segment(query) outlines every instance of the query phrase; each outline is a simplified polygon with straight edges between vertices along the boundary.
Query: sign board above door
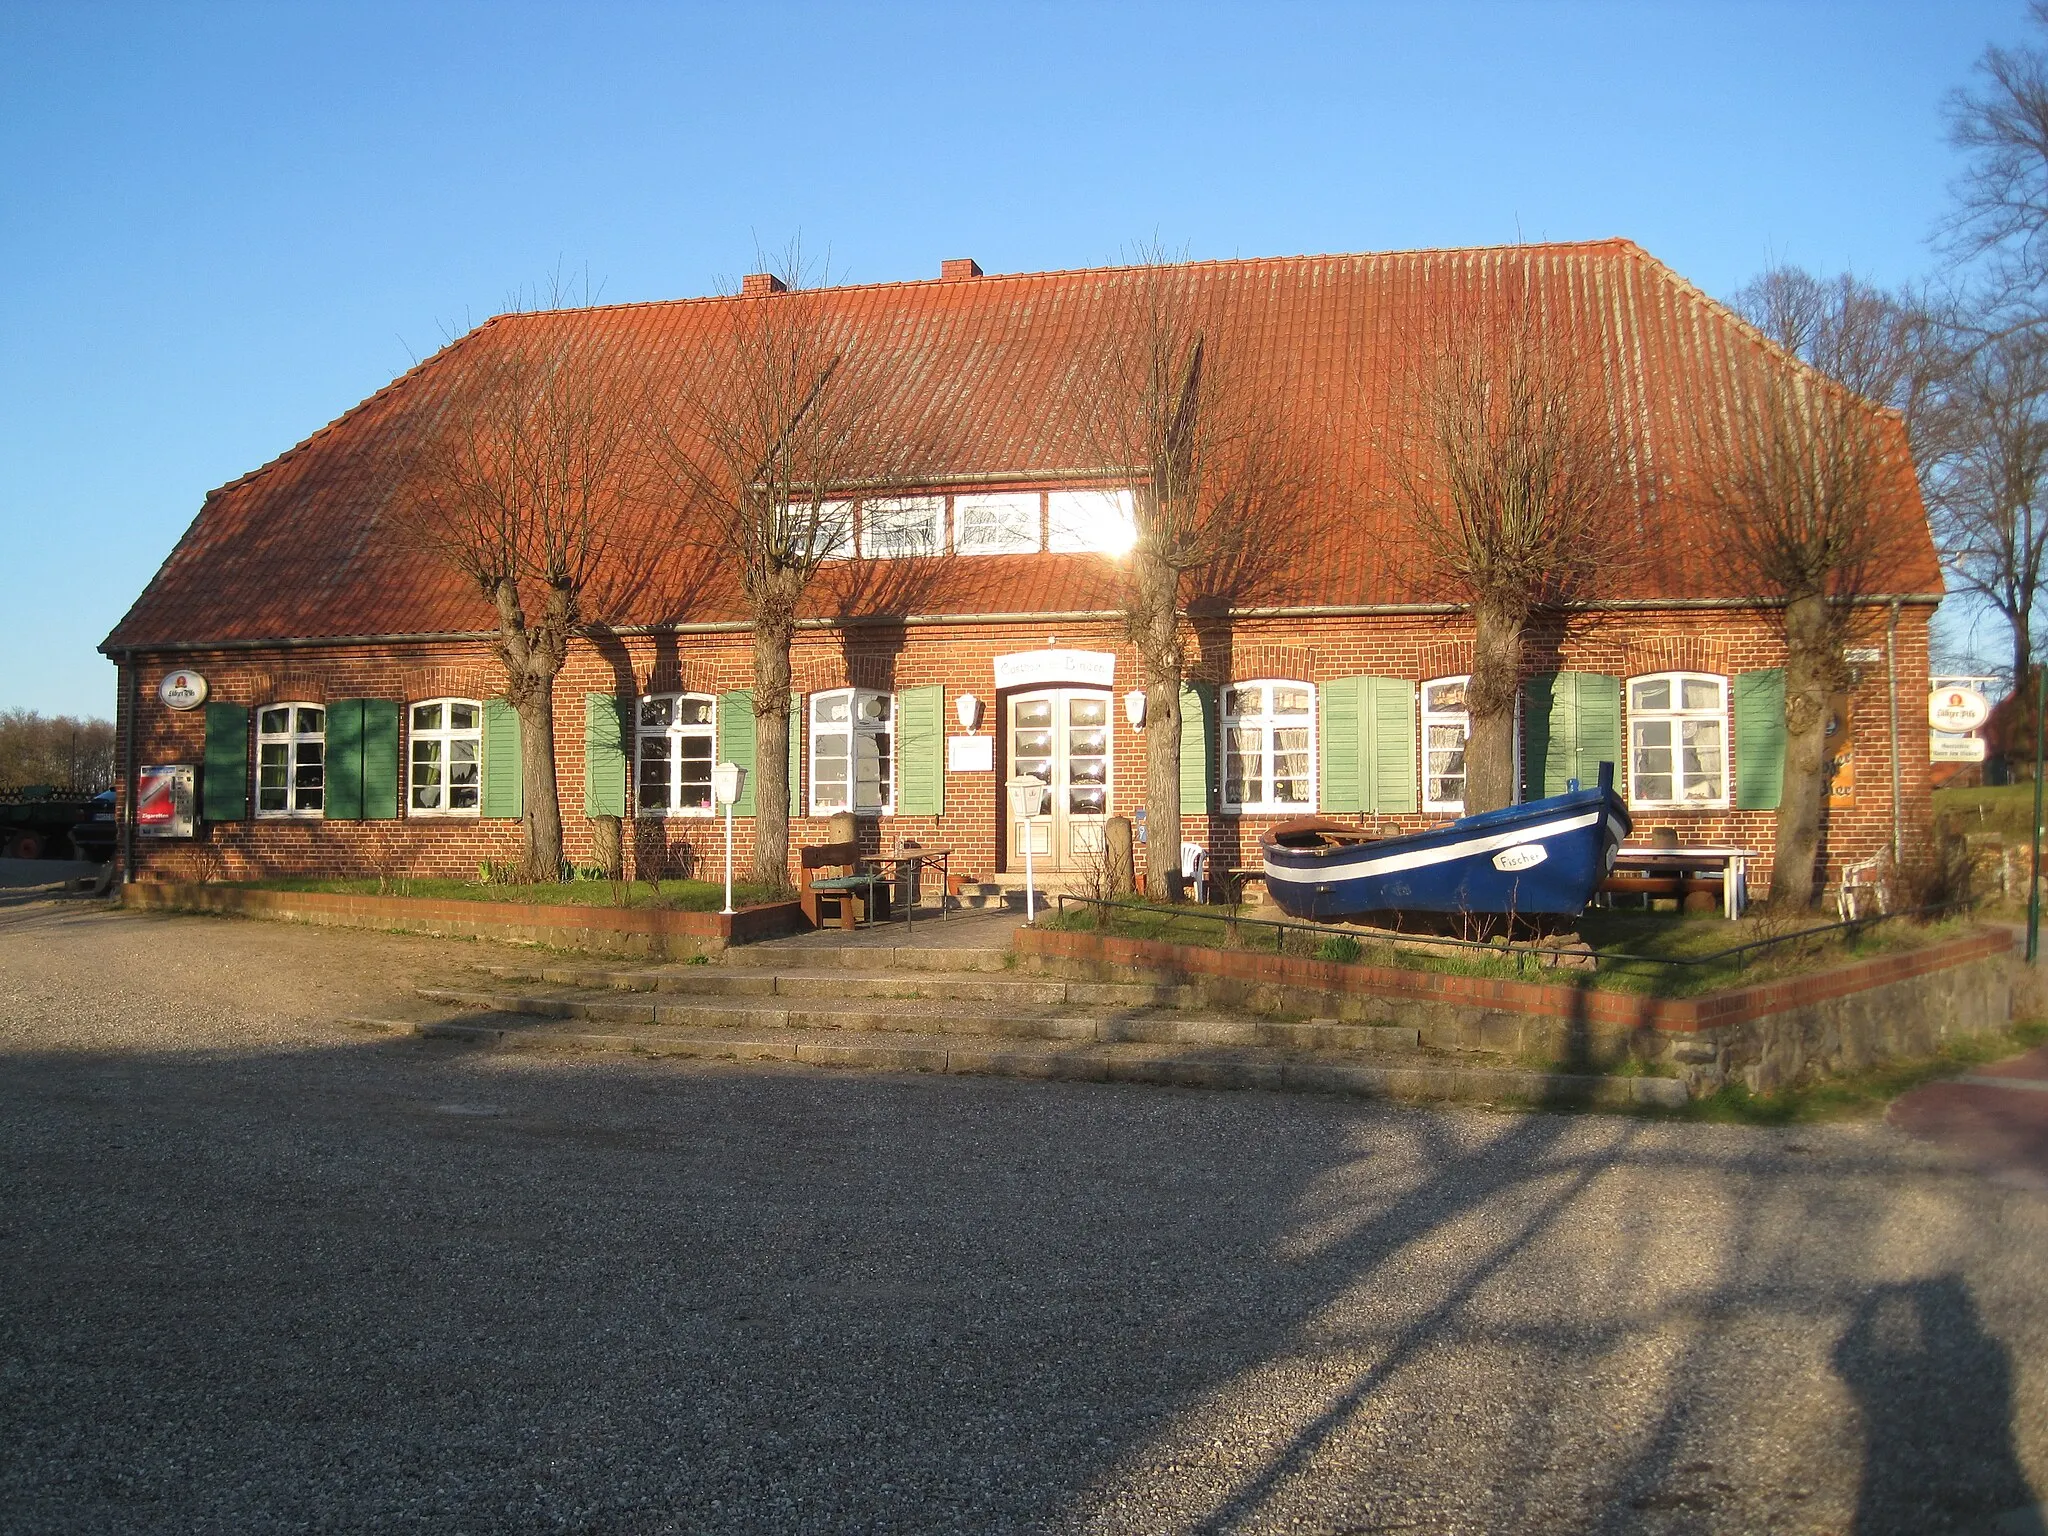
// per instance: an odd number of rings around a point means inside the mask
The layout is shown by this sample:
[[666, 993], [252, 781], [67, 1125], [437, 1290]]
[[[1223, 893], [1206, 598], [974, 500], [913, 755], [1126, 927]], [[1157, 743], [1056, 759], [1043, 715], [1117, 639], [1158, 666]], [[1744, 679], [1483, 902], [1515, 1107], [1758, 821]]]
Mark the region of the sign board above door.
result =
[[1046, 649], [999, 656], [994, 659], [995, 686], [1000, 690], [1054, 683], [1072, 683], [1107, 687], [1114, 683], [1115, 654], [1074, 649]]

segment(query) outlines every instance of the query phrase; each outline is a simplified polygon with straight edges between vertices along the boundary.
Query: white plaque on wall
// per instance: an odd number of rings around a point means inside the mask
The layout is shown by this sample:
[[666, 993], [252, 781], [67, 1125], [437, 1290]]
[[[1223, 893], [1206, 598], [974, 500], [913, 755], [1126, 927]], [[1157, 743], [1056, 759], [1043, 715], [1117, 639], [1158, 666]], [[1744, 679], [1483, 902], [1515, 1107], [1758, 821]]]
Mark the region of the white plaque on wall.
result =
[[1061, 682], [1108, 686], [1114, 682], [1115, 654], [1072, 649], [1047, 649], [999, 656], [994, 659], [995, 684], [998, 690]]
[[954, 736], [947, 738], [948, 772], [987, 772], [993, 770], [993, 736]]

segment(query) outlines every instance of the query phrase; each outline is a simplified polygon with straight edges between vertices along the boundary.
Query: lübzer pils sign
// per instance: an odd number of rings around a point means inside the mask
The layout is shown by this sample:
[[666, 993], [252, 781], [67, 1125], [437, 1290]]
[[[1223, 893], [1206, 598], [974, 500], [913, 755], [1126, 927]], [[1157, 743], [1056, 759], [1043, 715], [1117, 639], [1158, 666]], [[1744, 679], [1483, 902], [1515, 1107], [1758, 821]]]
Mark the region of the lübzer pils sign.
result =
[[1946, 687], [1934, 690], [1929, 697], [1929, 725], [1934, 730], [1947, 733], [1962, 733], [1974, 730], [1985, 723], [1990, 713], [1990, 705], [1982, 694], [1973, 689], [1958, 687]]
[[159, 684], [159, 700], [171, 710], [186, 711], [199, 707], [208, 697], [208, 685], [203, 676], [190, 670], [178, 670], [167, 674]]

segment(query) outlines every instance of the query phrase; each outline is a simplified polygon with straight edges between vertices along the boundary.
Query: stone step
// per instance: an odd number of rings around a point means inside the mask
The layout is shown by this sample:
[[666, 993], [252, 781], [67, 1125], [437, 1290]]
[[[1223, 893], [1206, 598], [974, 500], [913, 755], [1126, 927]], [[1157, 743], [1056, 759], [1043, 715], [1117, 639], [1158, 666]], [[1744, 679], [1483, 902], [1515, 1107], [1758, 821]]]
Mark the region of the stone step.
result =
[[791, 1063], [812, 1066], [1056, 1080], [1151, 1084], [1218, 1089], [1257, 1089], [1334, 1094], [1352, 1097], [1616, 1108], [1683, 1106], [1686, 1091], [1677, 1079], [1582, 1076], [1450, 1063], [1421, 1056], [1377, 1062], [1336, 1053], [1263, 1051], [1134, 1042], [1105, 1043], [972, 1040], [895, 1029], [849, 1038], [836, 1032], [799, 1029], [669, 1029], [540, 1021], [524, 1014], [480, 1011], [426, 1020], [355, 1018], [343, 1022], [380, 1031], [508, 1048]]
[[537, 960], [529, 962], [477, 967], [495, 983], [535, 982], [592, 990], [789, 998], [877, 998], [1001, 1002], [1031, 1006], [1180, 1007], [1193, 1002], [1196, 989], [1168, 984], [1092, 982], [1031, 974], [1007, 975], [937, 971], [861, 971], [827, 968], [752, 969], [702, 966], [611, 967]]
[[423, 1001], [474, 1011], [524, 1018], [588, 1021], [609, 1026], [683, 1029], [796, 1030], [870, 1034], [912, 1029], [946, 1037], [980, 1035], [1012, 1039], [1378, 1053], [1420, 1049], [1418, 1030], [1323, 1020], [1291, 1022], [1262, 1019], [1199, 1019], [1168, 1012], [1134, 1011], [1114, 1013], [972, 1011], [925, 999], [890, 1000], [888, 1007], [817, 1000], [798, 1006], [779, 1006], [758, 998], [695, 997], [671, 1002], [665, 994], [617, 994], [570, 988], [501, 989], [424, 986], [414, 989]]
[[1006, 948], [914, 946], [878, 942], [839, 944], [809, 938], [793, 942], [787, 940], [729, 948], [723, 952], [722, 965], [737, 969], [841, 968], [854, 970], [968, 972], [1000, 972], [1008, 969], [1010, 953]]

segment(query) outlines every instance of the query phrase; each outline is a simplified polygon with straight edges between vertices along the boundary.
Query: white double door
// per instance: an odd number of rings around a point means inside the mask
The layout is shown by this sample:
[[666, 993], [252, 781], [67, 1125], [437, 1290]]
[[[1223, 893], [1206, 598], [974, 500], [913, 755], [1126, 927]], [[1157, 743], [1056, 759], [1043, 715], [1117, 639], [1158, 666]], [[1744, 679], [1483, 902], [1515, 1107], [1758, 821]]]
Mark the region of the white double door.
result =
[[1084, 868], [1102, 852], [1109, 805], [1112, 766], [1111, 693], [1099, 689], [1049, 688], [1011, 694], [1007, 702], [1007, 779], [1032, 776], [1049, 786], [1047, 812], [1027, 823], [1012, 819], [1007, 840], [1009, 869], [1015, 873], [1023, 869], [1025, 838], [1029, 835], [1035, 868], [1053, 872]]

